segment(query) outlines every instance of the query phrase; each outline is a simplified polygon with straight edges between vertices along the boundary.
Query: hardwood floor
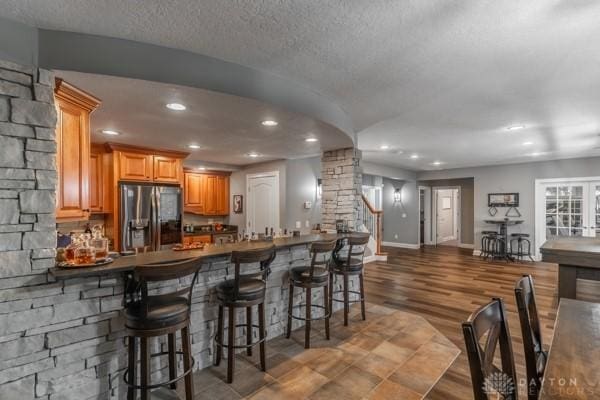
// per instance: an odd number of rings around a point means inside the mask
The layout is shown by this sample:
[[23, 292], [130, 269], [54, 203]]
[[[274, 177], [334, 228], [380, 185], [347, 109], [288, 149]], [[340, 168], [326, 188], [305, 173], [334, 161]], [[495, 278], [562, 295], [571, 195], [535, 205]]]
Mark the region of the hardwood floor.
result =
[[557, 306], [557, 265], [541, 263], [519, 263], [487, 262], [471, 255], [472, 250], [443, 246], [422, 250], [410, 250], [391, 248], [384, 249], [388, 254], [388, 261], [369, 263], [365, 275], [366, 295], [368, 302], [414, 313], [422, 316], [461, 349], [461, 354], [426, 398], [444, 400], [464, 400], [473, 398], [467, 357], [464, 351], [464, 342], [460, 324], [478, 307], [488, 302], [493, 297], [501, 297], [505, 301], [509, 316], [509, 327], [513, 341], [513, 349], [519, 380], [525, 377], [522, 341], [513, 290], [515, 282], [524, 274], [532, 274], [535, 283], [537, 302], [545, 346], [550, 345]]

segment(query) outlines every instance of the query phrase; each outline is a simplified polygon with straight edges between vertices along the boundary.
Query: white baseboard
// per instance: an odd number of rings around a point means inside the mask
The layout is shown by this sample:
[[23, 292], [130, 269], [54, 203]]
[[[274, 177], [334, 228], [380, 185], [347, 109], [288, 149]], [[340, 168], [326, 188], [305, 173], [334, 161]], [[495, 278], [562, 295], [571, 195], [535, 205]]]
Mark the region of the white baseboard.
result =
[[482, 251], [478, 249], [474, 249], [473, 252], [473, 256], [480, 256], [481, 252]]
[[457, 246], [460, 248], [469, 249], [474, 249], [474, 244], [468, 244], [461, 243]]
[[402, 243], [390, 242], [384, 242], [386, 241], [382, 242], [382, 246], [395, 247], [399, 248], [414, 249], [419, 249], [421, 245], [417, 244]]
[[387, 255], [372, 255], [368, 256], [365, 256], [364, 259], [364, 263], [366, 263], [378, 261], [387, 262]]

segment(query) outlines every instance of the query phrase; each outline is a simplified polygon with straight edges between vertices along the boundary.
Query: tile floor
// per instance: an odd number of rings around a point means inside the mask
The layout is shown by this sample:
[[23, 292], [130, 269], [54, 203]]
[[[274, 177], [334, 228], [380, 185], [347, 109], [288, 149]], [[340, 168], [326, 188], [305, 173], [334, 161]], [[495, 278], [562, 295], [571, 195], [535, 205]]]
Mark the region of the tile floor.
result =
[[[304, 328], [294, 331], [291, 339], [280, 337], [267, 342], [267, 372], [262, 372], [258, 367], [258, 347], [251, 358], [241, 354], [237, 356], [233, 384], [225, 383], [227, 361], [223, 360], [219, 367], [211, 367], [195, 373], [194, 380], [196, 399], [226, 400], [233, 399], [334, 399], [338, 400], [353, 399], [422, 399], [444, 373], [458, 355], [460, 350], [420, 316], [375, 305], [368, 304], [367, 309], [367, 321], [361, 321], [359, 305], [352, 306], [351, 323], [344, 328], [341, 313], [336, 313], [331, 322], [331, 340], [325, 340], [323, 322], [313, 324], [311, 349], [304, 349]], [[183, 398], [183, 388], [181, 383], [176, 391]], [[156, 392], [153, 398], [170, 398], [161, 396]]]

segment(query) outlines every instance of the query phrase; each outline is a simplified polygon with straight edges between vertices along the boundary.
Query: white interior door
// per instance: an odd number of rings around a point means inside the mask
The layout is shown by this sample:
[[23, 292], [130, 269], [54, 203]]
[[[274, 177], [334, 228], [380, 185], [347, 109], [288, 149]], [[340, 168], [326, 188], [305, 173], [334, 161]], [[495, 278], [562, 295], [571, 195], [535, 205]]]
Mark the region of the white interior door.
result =
[[455, 204], [455, 197], [452, 189], [446, 189], [444, 190], [437, 190], [437, 199], [436, 203], [437, 211], [436, 215], [437, 227], [436, 231], [437, 243], [443, 242], [456, 239], [455, 234], [455, 210], [454, 212]]
[[265, 232], [265, 228], [272, 228], [278, 231], [280, 227], [279, 218], [279, 180], [278, 171], [268, 173], [249, 175], [247, 177], [247, 229], [250, 234], [254, 232], [258, 234]]

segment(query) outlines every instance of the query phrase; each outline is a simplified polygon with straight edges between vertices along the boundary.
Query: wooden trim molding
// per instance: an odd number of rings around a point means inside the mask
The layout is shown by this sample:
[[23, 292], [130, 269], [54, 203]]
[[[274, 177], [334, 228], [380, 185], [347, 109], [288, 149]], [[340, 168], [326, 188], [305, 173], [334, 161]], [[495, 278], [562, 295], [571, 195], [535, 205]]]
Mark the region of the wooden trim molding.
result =
[[169, 157], [185, 159], [191, 154], [189, 152], [185, 152], [172, 150], [156, 149], [136, 146], [125, 144], [112, 142], [108, 142], [104, 144], [104, 145], [108, 151], [114, 151], [131, 152], [135, 153], [155, 155]]
[[91, 113], [94, 110], [101, 104], [101, 100], [94, 96], [59, 78], [55, 78], [55, 96], [63, 100], [80, 107]]
[[233, 171], [212, 170], [205, 170], [199, 171], [188, 168], [184, 168], [184, 173], [189, 174], [195, 174], [210, 175], [231, 176], [232, 172]]

